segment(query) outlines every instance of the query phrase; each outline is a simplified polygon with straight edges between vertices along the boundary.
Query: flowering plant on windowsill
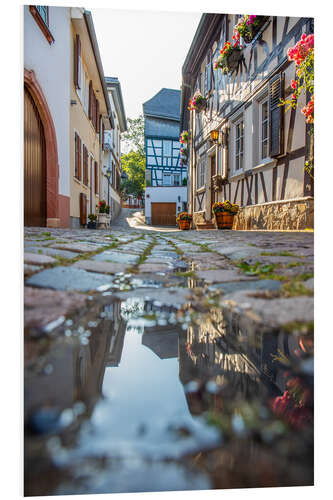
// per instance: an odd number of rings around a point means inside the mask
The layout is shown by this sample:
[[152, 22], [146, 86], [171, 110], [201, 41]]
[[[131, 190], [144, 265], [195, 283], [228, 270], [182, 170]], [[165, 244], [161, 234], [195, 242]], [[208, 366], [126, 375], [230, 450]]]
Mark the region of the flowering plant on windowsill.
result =
[[226, 41], [223, 47], [220, 52], [220, 55], [217, 60], [214, 61], [214, 69], [221, 68], [222, 72], [226, 74], [232, 72], [237, 68], [239, 61], [241, 57], [241, 50], [238, 39], [233, 45], [230, 41]]
[[100, 214], [109, 214], [110, 210], [110, 206], [106, 204], [106, 201], [104, 200], [102, 200], [98, 203], [97, 207]]
[[188, 109], [191, 111], [194, 110], [198, 112], [201, 112], [204, 108], [206, 104], [206, 99], [201, 95], [200, 91], [197, 91], [194, 95], [189, 101], [189, 105]]
[[180, 148], [180, 153], [181, 165], [186, 165], [188, 161], [188, 150], [187, 145], [184, 145], [184, 146]]

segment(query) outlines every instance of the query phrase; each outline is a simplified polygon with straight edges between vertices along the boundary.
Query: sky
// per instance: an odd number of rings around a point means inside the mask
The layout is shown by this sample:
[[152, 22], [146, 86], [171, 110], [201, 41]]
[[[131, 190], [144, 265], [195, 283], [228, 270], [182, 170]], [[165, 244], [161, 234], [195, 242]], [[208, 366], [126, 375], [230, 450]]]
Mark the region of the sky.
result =
[[162, 12], [107, 9], [103, 8], [97, 9], [91, 9], [105, 76], [118, 77], [122, 91], [126, 116], [134, 119], [142, 113], [142, 104], [151, 98], [162, 88], [180, 89], [181, 83], [181, 70], [201, 17], [201, 13]]

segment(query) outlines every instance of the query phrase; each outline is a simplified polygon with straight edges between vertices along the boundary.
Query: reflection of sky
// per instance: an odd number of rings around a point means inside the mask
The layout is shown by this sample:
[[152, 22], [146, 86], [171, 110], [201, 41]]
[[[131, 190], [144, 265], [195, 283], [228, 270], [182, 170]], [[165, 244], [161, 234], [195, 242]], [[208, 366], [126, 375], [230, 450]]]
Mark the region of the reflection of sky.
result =
[[[105, 398], [97, 404], [91, 419], [92, 427], [92, 435], [86, 432], [81, 433], [81, 453], [104, 453], [110, 456], [126, 457], [145, 456], [156, 459], [168, 456], [177, 456], [194, 449], [216, 443], [218, 437], [215, 429], [205, 425], [200, 417], [194, 419], [189, 412], [183, 387], [178, 376], [179, 368], [177, 359], [161, 359], [148, 348], [141, 344], [142, 336], [132, 329], [126, 332], [122, 357], [119, 367], [106, 368], [102, 391]], [[168, 430], [169, 425], [178, 426], [186, 426], [192, 433], [191, 437], [181, 438]]]

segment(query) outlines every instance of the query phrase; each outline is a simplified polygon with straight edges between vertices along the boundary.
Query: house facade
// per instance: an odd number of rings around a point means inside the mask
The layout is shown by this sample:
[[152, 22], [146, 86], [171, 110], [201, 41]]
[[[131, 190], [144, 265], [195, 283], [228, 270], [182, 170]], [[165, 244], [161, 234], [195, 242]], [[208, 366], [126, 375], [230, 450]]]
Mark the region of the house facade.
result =
[[[313, 33], [313, 19], [305, 18], [267, 16], [250, 43], [242, 42], [242, 49], [237, 64], [227, 73], [213, 67], [226, 40], [232, 41], [233, 30], [240, 16], [223, 14], [203, 14], [182, 69], [181, 116], [181, 130], [189, 130], [189, 208], [193, 215], [194, 226], [203, 228], [212, 221], [212, 205], [217, 201], [229, 200], [240, 205], [241, 210], [234, 220], [234, 229], [304, 229], [313, 227], [314, 190], [312, 177], [304, 168], [305, 162], [309, 159], [311, 147], [309, 128], [300, 110], [305, 104], [305, 99], [300, 96], [297, 108], [285, 111], [284, 107], [279, 106], [280, 100], [289, 98], [293, 91], [289, 83], [295, 76], [295, 64], [288, 61], [287, 50], [296, 44], [303, 33]], [[202, 111], [188, 109], [189, 101], [198, 91], [206, 100]], [[212, 136], [211, 131], [216, 131], [216, 138]]]
[[71, 187], [70, 210], [71, 227], [78, 227], [83, 226], [87, 223], [88, 215], [96, 213], [96, 208], [101, 198], [103, 174], [103, 151], [102, 151], [104, 132], [113, 129], [115, 126], [110, 103], [91, 13], [82, 8], [71, 8], [71, 25], [70, 50], [72, 62], [70, 80], [70, 145]]
[[70, 120], [69, 116], [71, 59], [69, 50], [71, 39], [70, 23], [71, 9], [66, 7], [26, 6], [24, 8], [24, 224], [30, 226], [69, 227], [70, 215]]
[[102, 196], [110, 207], [111, 221], [119, 216], [122, 206], [122, 201], [120, 196], [121, 166], [120, 158], [121, 154], [121, 133], [127, 131], [127, 123], [120, 82], [116, 77], [105, 77], [106, 86], [108, 91], [110, 105], [114, 126], [112, 130], [105, 130], [104, 135], [104, 141], [102, 149], [102, 175], [101, 182]]
[[181, 162], [179, 137], [180, 133], [180, 91], [176, 90], [163, 88], [152, 98], [143, 104], [143, 109], [145, 128], [144, 134], [145, 140], [146, 166], [145, 213], [146, 224], [176, 226], [176, 215], [187, 208], [187, 166]]

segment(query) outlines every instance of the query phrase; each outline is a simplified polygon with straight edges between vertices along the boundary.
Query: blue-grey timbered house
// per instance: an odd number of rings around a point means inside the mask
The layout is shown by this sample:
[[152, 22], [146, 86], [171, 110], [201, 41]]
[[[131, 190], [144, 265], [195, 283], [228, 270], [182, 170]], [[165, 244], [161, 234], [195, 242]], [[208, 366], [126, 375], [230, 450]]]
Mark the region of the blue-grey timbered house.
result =
[[180, 137], [180, 90], [162, 88], [154, 97], [143, 104], [143, 109], [145, 125], [146, 180], [146, 192], [145, 213], [147, 222], [156, 225], [176, 225], [176, 214], [186, 209], [187, 197], [187, 165], [181, 161], [179, 135]]

